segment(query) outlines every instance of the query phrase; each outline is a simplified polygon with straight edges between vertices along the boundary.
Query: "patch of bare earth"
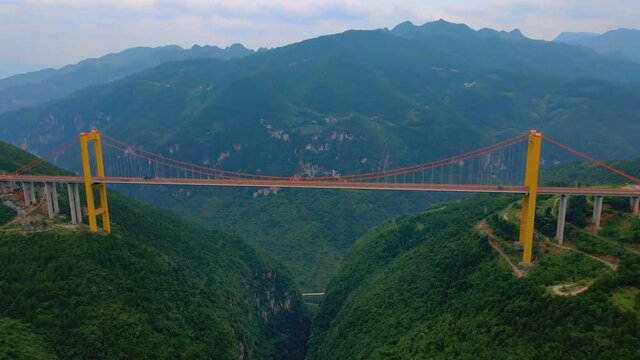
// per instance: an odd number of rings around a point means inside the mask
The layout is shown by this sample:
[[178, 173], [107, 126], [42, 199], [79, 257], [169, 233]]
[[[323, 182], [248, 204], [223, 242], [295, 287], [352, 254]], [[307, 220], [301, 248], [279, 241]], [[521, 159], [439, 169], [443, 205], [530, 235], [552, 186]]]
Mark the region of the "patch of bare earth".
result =
[[549, 287], [555, 295], [562, 296], [573, 296], [577, 295], [586, 291], [590, 288], [591, 284], [582, 285], [575, 283], [568, 283], [566, 284], [562, 284], [551, 286]]

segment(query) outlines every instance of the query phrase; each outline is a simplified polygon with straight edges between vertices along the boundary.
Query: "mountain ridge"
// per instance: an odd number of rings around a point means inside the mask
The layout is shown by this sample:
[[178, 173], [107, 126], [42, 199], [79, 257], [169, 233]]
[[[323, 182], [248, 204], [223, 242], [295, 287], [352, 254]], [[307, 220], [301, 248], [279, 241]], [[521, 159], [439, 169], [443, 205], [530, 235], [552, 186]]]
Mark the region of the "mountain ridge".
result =
[[110, 82], [156, 66], [165, 62], [182, 60], [192, 58], [207, 57], [223, 59], [228, 59], [246, 56], [254, 52], [239, 44], [234, 44], [223, 49], [216, 46], [203, 46], [195, 45], [187, 50], [175, 45], [169, 45], [157, 47], [137, 47], [126, 49], [120, 52], [107, 54], [97, 58], [91, 58], [56, 69], [51, 68], [22, 74], [14, 75], [0, 80], [0, 112], [8, 111], [27, 106], [38, 104], [63, 97], [88, 86]]

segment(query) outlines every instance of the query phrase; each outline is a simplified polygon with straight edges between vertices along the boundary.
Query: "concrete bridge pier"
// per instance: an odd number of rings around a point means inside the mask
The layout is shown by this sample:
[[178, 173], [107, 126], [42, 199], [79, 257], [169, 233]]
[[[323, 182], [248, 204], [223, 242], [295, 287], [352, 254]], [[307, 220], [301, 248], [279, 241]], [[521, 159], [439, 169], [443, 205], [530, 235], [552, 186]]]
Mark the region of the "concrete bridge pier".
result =
[[30, 195], [31, 203], [33, 204], [37, 204], [38, 201], [37, 200], [35, 189], [35, 184], [34, 182], [30, 182], [30, 186], [29, 187], [30, 191]]
[[558, 217], [557, 224], [556, 237], [558, 244], [562, 245], [563, 243], [565, 223], [566, 217], [566, 213], [568, 202], [568, 195], [561, 195], [559, 200], [558, 209]]
[[637, 197], [631, 197], [630, 202], [633, 215], [638, 216], [640, 215], [640, 196], [635, 196]]
[[603, 202], [603, 196], [601, 195], [596, 195], [594, 198], [593, 220], [596, 229], [600, 228], [602, 210]]
[[71, 221], [74, 225], [82, 222], [82, 218], [80, 200], [78, 185], [73, 183], [67, 183], [67, 188], [69, 199], [70, 211], [71, 217]]
[[36, 203], [37, 201], [34, 188], [33, 183], [25, 182], [21, 182], [23, 193], [24, 198], [24, 202], [26, 206], [30, 206], [32, 203]]
[[51, 220], [54, 216], [53, 207], [51, 193], [50, 189], [49, 184], [45, 182], [44, 184], [45, 194], [45, 198], [47, 205], [48, 216]]
[[25, 183], [23, 182], [21, 183], [23, 192], [24, 200], [25, 205], [29, 205], [30, 204], [29, 191], [28, 191]]
[[15, 182], [11, 181], [5, 181], [1, 183], [1, 192], [2, 194], [6, 194], [13, 193], [13, 192], [15, 189]]
[[48, 183], [44, 182], [45, 194], [45, 198], [47, 205], [48, 215], [50, 219], [54, 217], [59, 213], [59, 206], [58, 201], [56, 183]]
[[53, 200], [54, 214], [59, 214], [59, 204], [58, 199], [57, 184], [55, 183], [51, 183], [52, 197]]

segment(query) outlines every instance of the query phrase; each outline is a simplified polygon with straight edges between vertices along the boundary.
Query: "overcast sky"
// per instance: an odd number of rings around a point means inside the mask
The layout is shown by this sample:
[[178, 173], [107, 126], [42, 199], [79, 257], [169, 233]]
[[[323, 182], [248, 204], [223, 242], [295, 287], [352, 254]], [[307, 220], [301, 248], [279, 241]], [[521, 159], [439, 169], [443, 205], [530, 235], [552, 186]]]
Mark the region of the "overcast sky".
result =
[[189, 47], [194, 44], [207, 44], [225, 46], [239, 42], [250, 48], [279, 46], [329, 33], [341, 32], [348, 29], [371, 29], [393, 26], [407, 19], [417, 24], [442, 18], [454, 22], [463, 22], [474, 28], [489, 27], [500, 30], [521, 29], [526, 36], [541, 39], [552, 39], [561, 31], [585, 31], [600, 32], [621, 27], [640, 28], [640, 0], [411, 0], [403, 1], [381, 0], [349, 0], [345, 1], [323, 0], [306, 1], [300, 0], [23, 0], [0, 0], [0, 73], [10, 71], [9, 67], [51, 66], [55, 67], [135, 46], [153, 46], [173, 44]]

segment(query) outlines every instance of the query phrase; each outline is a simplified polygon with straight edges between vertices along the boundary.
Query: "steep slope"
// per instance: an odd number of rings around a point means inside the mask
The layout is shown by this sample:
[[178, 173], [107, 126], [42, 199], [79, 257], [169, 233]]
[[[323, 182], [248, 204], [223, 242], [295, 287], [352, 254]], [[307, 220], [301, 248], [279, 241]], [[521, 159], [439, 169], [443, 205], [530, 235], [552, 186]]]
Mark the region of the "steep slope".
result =
[[[640, 356], [640, 316], [615, 304], [615, 295], [640, 286], [640, 256], [627, 253], [616, 272], [607, 271], [606, 266], [579, 253], [545, 257], [527, 277], [517, 278], [474, 226], [480, 220], [505, 206], [511, 200], [507, 198], [475, 197], [458, 203], [449, 203], [441, 208], [387, 222], [374, 229], [357, 242], [338, 274], [331, 283], [314, 322], [309, 358], [392, 359], [419, 358], [499, 359], [574, 358], [632, 359]], [[595, 284], [578, 296], [552, 296], [548, 290], [550, 285], [589, 275], [596, 276]], [[640, 309], [640, 305], [631, 296], [630, 306]]]
[[573, 45], [578, 45], [590, 48], [600, 53], [617, 57], [624, 58], [640, 62], [640, 30], [634, 29], [617, 29], [601, 34], [596, 34], [592, 36], [580, 36], [574, 37], [560, 36], [553, 41], [562, 42]]
[[[449, 24], [435, 24], [445, 29], [435, 35], [410, 37], [387, 31], [351, 31], [315, 39], [229, 61], [202, 59], [172, 63], [102, 86], [86, 89], [54, 103], [0, 115], [0, 138], [40, 154], [92, 127], [123, 140], [178, 159], [225, 169], [281, 175], [320, 175], [384, 169], [438, 159], [499, 141], [534, 127], [559, 140], [581, 149], [594, 149], [592, 155], [603, 158], [626, 158], [640, 152], [635, 134], [639, 132], [640, 90], [632, 84], [599, 80], [579, 80], [584, 77], [638, 80], [640, 65], [610, 59], [576, 47], [529, 40], [515, 33], [505, 34], [488, 30], [452, 32]], [[263, 222], [242, 225], [241, 229], [289, 267], [305, 290], [322, 290], [349, 243], [362, 234], [366, 228], [390, 216], [423, 209], [440, 199], [403, 194], [362, 196], [354, 193], [313, 193], [286, 191], [273, 196], [253, 198], [253, 191], [220, 191], [179, 188], [159, 188], [160, 192], [134, 188], [140, 198], [169, 207], [212, 227], [237, 227], [227, 214], [241, 214], [246, 221], [262, 214]], [[347, 236], [332, 236], [333, 229], [358, 222], [363, 216], [365, 221]], [[338, 207], [337, 215], [326, 220], [313, 214], [332, 214], [333, 208], [318, 209], [311, 201], [330, 207], [337, 203], [353, 205]], [[76, 159], [60, 157], [58, 164], [71, 167], [79, 163]], [[545, 161], [564, 160], [557, 152], [545, 154]], [[280, 222], [276, 228], [265, 216], [266, 211]], [[365, 217], [357, 209], [368, 209]]]
[[254, 52], [238, 44], [223, 49], [215, 46], [195, 46], [190, 49], [184, 49], [178, 46], [167, 46], [151, 48], [145, 47], [139, 47], [128, 49], [118, 53], [110, 54], [98, 58], [84, 60], [76, 64], [66, 66], [59, 69], [47, 69], [8, 77], [0, 80], [0, 112], [8, 111], [28, 106], [40, 104], [47, 101], [61, 98], [79, 89], [92, 85], [100, 84], [120, 79], [137, 72], [152, 68], [166, 62], [197, 58], [210, 58], [227, 59], [236, 58], [248, 55]]
[[[609, 184], [622, 185], [629, 182], [629, 180], [592, 163], [579, 162], [552, 166], [545, 168], [541, 175], [541, 182], [549, 184], [550, 183], [578, 184], [582, 186]], [[624, 161], [620, 160], [608, 162], [608, 164], [632, 176], [640, 178], [640, 157], [639, 159]]]
[[423, 210], [439, 202], [453, 198], [451, 194], [435, 194], [333, 190], [254, 189], [248, 190], [214, 189], [202, 189], [166, 187], [159, 190], [153, 187], [142, 187], [135, 190], [136, 197], [172, 210], [177, 214], [186, 214], [209, 227], [239, 234], [285, 265], [292, 273], [301, 292], [322, 292], [355, 239], [363, 235], [369, 228], [390, 217]]
[[[286, 271], [237, 237], [219, 232], [212, 232], [111, 192], [110, 203], [113, 234], [91, 234], [83, 230], [70, 230], [52, 225], [36, 232], [1, 230], [0, 238], [0, 330], [3, 339], [16, 339], [17, 343], [0, 341], [0, 354], [15, 354], [30, 358], [38, 354], [43, 358], [89, 358], [156, 358], [277, 359], [304, 358], [309, 321], [300, 296]], [[17, 158], [25, 155], [14, 148], [12, 154]]]

